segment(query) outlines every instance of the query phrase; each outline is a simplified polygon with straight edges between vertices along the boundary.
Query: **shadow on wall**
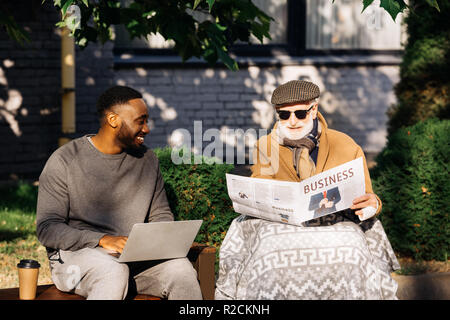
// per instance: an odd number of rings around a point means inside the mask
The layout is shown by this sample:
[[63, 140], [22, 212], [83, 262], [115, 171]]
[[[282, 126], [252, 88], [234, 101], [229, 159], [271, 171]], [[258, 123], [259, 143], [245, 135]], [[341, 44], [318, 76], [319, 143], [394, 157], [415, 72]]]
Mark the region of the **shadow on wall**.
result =
[[81, 51], [77, 46], [76, 53], [76, 128], [77, 133], [72, 136], [79, 137], [89, 133], [94, 133], [98, 131], [99, 123], [96, 111], [96, 102], [99, 96], [106, 90], [113, 85], [114, 74], [113, 67], [114, 62], [111, 42], [104, 45], [96, 44], [91, 44]]
[[16, 17], [18, 21], [30, 34], [31, 42], [22, 46], [10, 40], [5, 31], [0, 32], [0, 146], [2, 151], [0, 155], [0, 180], [24, 178], [34, 178], [42, 168], [50, 152], [56, 145], [58, 130], [60, 126], [58, 113], [60, 96], [60, 56], [57, 50], [59, 42], [59, 35], [55, 32], [54, 27], [58, 13], [52, 8], [48, 6], [32, 5], [27, 1], [19, 0], [13, 3], [15, 12], [23, 12], [20, 16]]
[[[146, 144], [152, 148], [157, 147], [186, 145], [196, 152], [211, 155], [212, 144], [216, 144], [218, 150], [223, 144], [223, 152], [218, 156], [228, 163], [230, 158], [227, 152], [238, 148], [239, 140], [245, 143], [247, 164], [249, 150], [257, 139], [270, 131], [276, 120], [274, 109], [270, 103], [272, 92], [279, 85], [294, 79], [304, 79], [315, 83], [321, 88], [321, 98], [319, 108], [331, 128], [347, 133], [367, 152], [379, 152], [385, 144], [387, 118], [385, 113], [390, 104], [396, 102], [392, 87], [397, 78], [397, 67], [333, 66], [294, 65], [278, 67], [241, 67], [240, 71], [235, 72], [219, 68], [196, 69], [192, 68], [163, 69], [149, 68], [118, 68], [115, 72], [115, 84], [132, 86], [142, 93], [149, 108], [151, 133], [146, 139]], [[234, 150], [234, 164], [236, 160], [237, 150]]]
[[[0, 153], [0, 180], [37, 179], [51, 153], [58, 148], [58, 139], [61, 135], [61, 82], [60, 31], [54, 25], [59, 19], [59, 13], [51, 2], [31, 6], [26, 0], [17, 0], [14, 4], [14, 11], [24, 13], [16, 19], [30, 34], [31, 42], [21, 45], [10, 40], [6, 32], [0, 32], [0, 146], [5, 152]], [[76, 121], [77, 133], [73, 134], [73, 138], [98, 130], [98, 122], [95, 109], [96, 98], [112, 84], [113, 70], [112, 43], [101, 46], [91, 45], [84, 50], [76, 49]]]
[[321, 107], [322, 112], [326, 118], [330, 127], [348, 134], [368, 153], [379, 153], [386, 143], [386, 124], [388, 119], [386, 113], [390, 105], [396, 102], [393, 86], [398, 80], [398, 68], [393, 66], [367, 67], [359, 67], [319, 68], [318, 75], [321, 80], [324, 90], [322, 88]]

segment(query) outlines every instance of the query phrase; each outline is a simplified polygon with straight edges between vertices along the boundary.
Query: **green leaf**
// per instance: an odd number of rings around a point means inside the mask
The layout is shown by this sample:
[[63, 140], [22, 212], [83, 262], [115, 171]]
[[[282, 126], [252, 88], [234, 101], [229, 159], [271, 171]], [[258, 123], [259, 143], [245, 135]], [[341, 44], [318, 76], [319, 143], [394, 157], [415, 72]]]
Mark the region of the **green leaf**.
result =
[[361, 13], [364, 12], [365, 9], [372, 4], [374, 0], [363, 0], [363, 8], [361, 12]]
[[17, 24], [13, 16], [9, 15], [5, 12], [0, 11], [0, 26], [4, 25], [6, 29], [6, 31], [10, 38], [15, 40], [16, 41], [21, 44], [23, 44], [23, 42], [31, 42], [29, 34], [24, 28]]
[[[193, 0], [173, 1], [137, 0], [124, 2], [117, 0], [50, 0], [63, 14], [62, 22], [74, 29], [73, 35], [80, 46], [86, 46], [91, 42], [99, 40], [103, 42], [112, 39], [110, 25], [122, 25], [131, 38], [144, 38], [150, 34], [158, 32], [167, 40], [173, 40], [175, 44], [174, 50], [185, 60], [193, 56], [202, 58], [212, 64], [219, 60], [233, 70], [237, 70], [237, 64], [229, 55], [228, 48], [237, 41], [248, 41], [249, 36], [253, 35], [261, 41], [265, 38], [270, 39], [269, 28], [273, 19], [258, 8], [250, 0], [220, 0]], [[83, 18], [79, 24], [67, 18], [69, 7], [76, 4], [83, 10]], [[209, 9], [209, 19], [200, 22], [193, 14], [197, 11], [185, 10], [190, 8], [205, 11]], [[207, 21], [213, 26], [209, 27]]]
[[223, 26], [217, 23], [215, 25], [217, 29], [221, 31], [222, 32], [226, 30], [228, 28], [225, 26]]
[[209, 7], [209, 12], [211, 12], [212, 7], [215, 2], [215, 0], [207, 0]]
[[220, 59], [230, 70], [235, 71], [239, 70], [239, 68], [237, 62], [229, 56], [228, 52], [227, 52], [221, 48], [217, 48], [217, 53]]
[[88, 40], [85, 38], [81, 38], [76, 41], [77, 43], [80, 47], [85, 47], [87, 44]]
[[380, 7], [384, 8], [391, 16], [394, 21], [399, 13], [400, 13], [407, 7], [403, 0], [381, 0], [380, 3]]
[[198, 5], [199, 5], [202, 0], [195, 0], [193, 8], [194, 11]]
[[431, 6], [435, 8], [440, 12], [440, 10], [439, 6], [437, 2], [437, 0], [426, 0], [427, 3]]
[[62, 0], [61, 3], [62, 7], [61, 8], [63, 15], [65, 15], [69, 6], [73, 4], [74, 0]]
[[254, 23], [253, 25], [252, 23], [252, 32], [255, 37], [262, 43], [263, 43], [263, 38], [268, 35], [267, 31], [264, 25], [258, 23]]

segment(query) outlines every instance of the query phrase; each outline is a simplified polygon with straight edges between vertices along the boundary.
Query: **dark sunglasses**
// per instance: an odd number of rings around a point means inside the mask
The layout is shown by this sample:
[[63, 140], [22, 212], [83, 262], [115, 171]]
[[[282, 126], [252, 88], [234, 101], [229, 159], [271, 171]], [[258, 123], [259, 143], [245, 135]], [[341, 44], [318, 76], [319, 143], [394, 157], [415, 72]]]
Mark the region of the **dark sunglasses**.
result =
[[301, 120], [306, 118], [306, 117], [309, 112], [314, 106], [313, 104], [309, 109], [305, 110], [287, 111], [289, 110], [277, 110], [278, 115], [281, 120], [288, 120], [290, 117], [292, 112], [293, 113], [294, 113], [297, 119]]

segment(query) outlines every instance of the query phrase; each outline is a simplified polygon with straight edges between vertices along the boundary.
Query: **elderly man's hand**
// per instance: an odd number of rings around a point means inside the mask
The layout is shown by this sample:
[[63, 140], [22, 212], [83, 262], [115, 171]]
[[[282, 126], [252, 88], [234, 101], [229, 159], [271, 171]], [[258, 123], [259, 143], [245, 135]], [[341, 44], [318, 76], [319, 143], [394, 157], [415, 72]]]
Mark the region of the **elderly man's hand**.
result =
[[99, 242], [99, 246], [102, 247], [106, 249], [113, 250], [117, 252], [122, 253], [124, 247], [126, 243], [128, 238], [124, 236], [116, 236], [106, 235], [101, 238]]
[[353, 200], [353, 204], [350, 209], [354, 210], [358, 210], [354, 213], [362, 217], [363, 213], [362, 209], [366, 208], [366, 207], [370, 206], [376, 209], [378, 206], [378, 201], [374, 193], [366, 193], [365, 195], [358, 197]]

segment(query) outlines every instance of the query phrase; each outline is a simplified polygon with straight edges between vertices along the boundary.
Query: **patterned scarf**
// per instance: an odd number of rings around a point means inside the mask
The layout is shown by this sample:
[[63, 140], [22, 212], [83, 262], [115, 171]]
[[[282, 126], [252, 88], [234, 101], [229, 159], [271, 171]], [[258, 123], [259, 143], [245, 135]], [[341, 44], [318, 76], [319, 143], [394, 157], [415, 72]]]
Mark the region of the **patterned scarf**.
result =
[[321, 129], [317, 118], [313, 120], [313, 128], [307, 135], [300, 139], [296, 140], [292, 140], [285, 137], [282, 138], [282, 144], [292, 149], [293, 153], [293, 161], [296, 172], [300, 179], [303, 180], [312, 176], [315, 172], [315, 162], [311, 156], [318, 146]]

